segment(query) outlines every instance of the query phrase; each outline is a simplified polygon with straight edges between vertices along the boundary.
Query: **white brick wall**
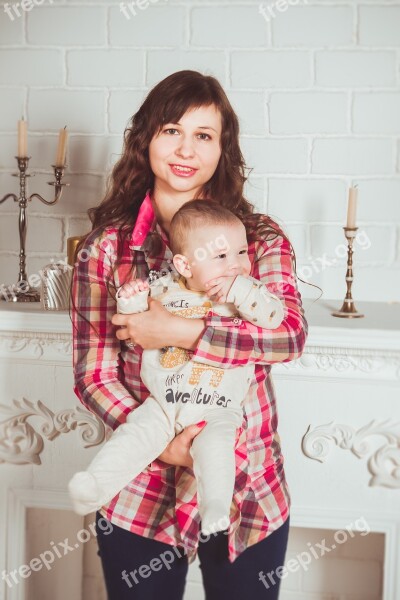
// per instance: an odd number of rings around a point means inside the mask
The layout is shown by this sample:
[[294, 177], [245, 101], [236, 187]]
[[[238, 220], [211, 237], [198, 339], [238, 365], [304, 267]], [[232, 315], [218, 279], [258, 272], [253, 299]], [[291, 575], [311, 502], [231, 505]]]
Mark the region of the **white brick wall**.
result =
[[[29, 122], [28, 149], [36, 176], [29, 181], [30, 190], [50, 197], [52, 189], [47, 184], [56, 152], [57, 130], [67, 124], [70, 131], [66, 180], [71, 183], [57, 206], [47, 207], [35, 200], [28, 206], [28, 273], [38, 272], [50, 259], [65, 256], [67, 236], [84, 233], [88, 225], [86, 210], [101, 200], [106, 175], [121, 151], [123, 129], [149, 89], [164, 76], [187, 67], [218, 77], [240, 118], [242, 149], [251, 172], [245, 191], [260, 210], [267, 211], [287, 229], [297, 252], [299, 272], [325, 253], [335, 259], [337, 246], [343, 244], [348, 186], [359, 185], [358, 227], [371, 242], [369, 249], [356, 246], [354, 260], [356, 300], [400, 301], [400, 112], [400, 8], [398, 0], [307, 0], [300, 0], [281, 13], [271, 1], [262, 4], [276, 8], [268, 22], [260, 13], [258, 0], [159, 0], [127, 20], [112, 0], [54, 0], [9, 19], [0, 0], [0, 197], [15, 189], [16, 121], [24, 110]], [[374, 557], [351, 559], [341, 556], [329, 567], [351, 572], [343, 580], [354, 584], [338, 589], [339, 578], [326, 574], [318, 562], [312, 574], [283, 581], [282, 600], [378, 600], [380, 578]], [[17, 207], [9, 201], [1, 205], [0, 236], [0, 282], [15, 283], [18, 270]], [[342, 257], [323, 271], [314, 271], [310, 281], [323, 287], [325, 297], [338, 299], [338, 308], [345, 294], [345, 266]], [[193, 573], [190, 600], [202, 597], [198, 574]], [[299, 284], [304, 297], [317, 297], [317, 289]], [[93, 589], [99, 585], [91, 573]], [[363, 592], [367, 581], [369, 596]]]

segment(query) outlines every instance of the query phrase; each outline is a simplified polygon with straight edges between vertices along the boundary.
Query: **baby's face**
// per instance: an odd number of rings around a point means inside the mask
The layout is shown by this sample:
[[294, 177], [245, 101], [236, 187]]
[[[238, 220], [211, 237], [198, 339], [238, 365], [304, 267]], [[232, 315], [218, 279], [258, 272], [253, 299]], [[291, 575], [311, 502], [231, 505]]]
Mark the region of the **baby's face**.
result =
[[197, 291], [206, 291], [206, 284], [211, 280], [223, 276], [232, 276], [242, 275], [246, 276], [250, 275], [251, 266], [248, 254], [248, 247], [245, 227], [240, 221], [233, 223], [208, 226], [190, 233], [184, 253], [188, 260], [192, 276], [186, 277], [187, 284], [190, 289]]

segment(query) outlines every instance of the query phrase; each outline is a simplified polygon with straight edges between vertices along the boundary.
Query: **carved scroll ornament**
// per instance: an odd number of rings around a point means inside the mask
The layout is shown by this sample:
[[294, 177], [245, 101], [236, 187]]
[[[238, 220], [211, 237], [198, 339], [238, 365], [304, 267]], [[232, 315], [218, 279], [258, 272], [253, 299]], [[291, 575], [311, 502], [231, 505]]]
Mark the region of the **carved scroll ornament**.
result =
[[[39, 400], [35, 403], [25, 398], [21, 400], [14, 400], [11, 406], [0, 405], [0, 413], [7, 416], [5, 420], [0, 421], [0, 463], [23, 464], [41, 464], [40, 455], [44, 447], [44, 438], [51, 441], [60, 435], [79, 428], [84, 447], [99, 445], [105, 438], [105, 425], [97, 416], [82, 407], [67, 409], [54, 413]], [[38, 430], [29, 422], [29, 418], [39, 418], [42, 422]]]
[[[344, 450], [349, 450], [360, 459], [372, 453], [367, 463], [368, 469], [372, 476], [369, 482], [369, 486], [381, 486], [394, 489], [400, 487], [400, 422], [395, 423], [390, 420], [380, 421], [373, 420], [365, 426], [357, 430], [350, 426], [333, 422], [314, 427], [310, 425], [302, 441], [302, 450], [307, 457], [324, 462], [331, 450], [332, 445], [335, 444]], [[369, 439], [373, 436], [382, 436], [387, 441], [377, 449], [373, 450]]]

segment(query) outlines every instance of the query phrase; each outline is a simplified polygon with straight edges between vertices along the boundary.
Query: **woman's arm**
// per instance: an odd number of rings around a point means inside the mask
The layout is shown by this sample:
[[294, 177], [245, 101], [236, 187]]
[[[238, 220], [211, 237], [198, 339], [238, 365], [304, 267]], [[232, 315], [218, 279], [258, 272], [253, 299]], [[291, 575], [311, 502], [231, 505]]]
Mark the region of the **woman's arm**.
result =
[[[72, 308], [73, 342], [74, 392], [83, 405], [102, 419], [104, 423], [114, 429], [120, 424], [124, 423], [128, 414], [140, 405], [120, 382], [119, 375], [122, 365], [120, 355], [121, 347], [116, 335], [116, 328], [110, 321], [116, 310], [116, 303], [107, 291], [105, 280], [111, 270], [111, 242], [104, 235], [95, 237], [91, 235], [87, 239], [84, 246], [88, 260], [79, 260], [74, 269], [72, 287], [72, 297], [79, 312]], [[102, 247], [105, 239], [107, 243], [107, 253]], [[94, 326], [99, 334], [94, 331], [90, 324]]]
[[308, 332], [308, 325], [305, 317], [293, 267], [289, 244], [282, 236], [278, 236], [269, 246], [267, 242], [259, 242], [257, 250], [257, 256], [253, 266], [252, 276], [264, 283], [268, 291], [275, 295], [281, 300], [284, 310], [284, 317], [280, 326], [273, 330], [267, 330], [238, 318], [222, 317], [211, 313], [205, 318], [206, 327], [193, 354], [192, 360], [223, 368], [228, 368], [249, 363], [271, 364], [279, 362], [288, 362], [299, 357], [303, 351]]

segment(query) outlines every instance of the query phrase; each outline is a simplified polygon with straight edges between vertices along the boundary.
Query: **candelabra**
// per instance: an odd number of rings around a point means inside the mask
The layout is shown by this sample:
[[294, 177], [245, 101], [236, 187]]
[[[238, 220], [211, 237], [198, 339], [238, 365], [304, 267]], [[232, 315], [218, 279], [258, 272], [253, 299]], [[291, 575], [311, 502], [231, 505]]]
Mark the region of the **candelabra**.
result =
[[[38, 198], [42, 202], [47, 205], [53, 205], [60, 199], [63, 187], [70, 185], [67, 183], [61, 183], [65, 167], [53, 165], [55, 177], [55, 181], [48, 182], [48, 184], [54, 186], [54, 199], [50, 201], [44, 199], [41, 195], [36, 193], [26, 196], [26, 178], [31, 177], [30, 173], [27, 173], [28, 163], [31, 157], [16, 157], [18, 164], [19, 173], [11, 174], [15, 177], [19, 177], [20, 185], [20, 190], [19, 197], [14, 193], [7, 194], [0, 200], [0, 204], [10, 198], [19, 203], [19, 237], [20, 241], [19, 264], [19, 272], [17, 284], [7, 286], [11, 295], [11, 299], [3, 293], [0, 297], [4, 300], [11, 300], [15, 302], [40, 302], [40, 291], [29, 284], [26, 272], [26, 262], [25, 245], [27, 230], [27, 217], [26, 210], [28, 202], [34, 198]], [[4, 284], [1, 286], [4, 291]]]
[[352, 259], [353, 251], [353, 243], [358, 227], [348, 228], [350, 227], [343, 227], [346, 238], [348, 242], [348, 246], [347, 267], [346, 276], [347, 292], [341, 308], [339, 311], [335, 311], [330, 314], [336, 317], [352, 318], [363, 317], [365, 315], [358, 312], [355, 307], [351, 291], [353, 280], [353, 263]]

